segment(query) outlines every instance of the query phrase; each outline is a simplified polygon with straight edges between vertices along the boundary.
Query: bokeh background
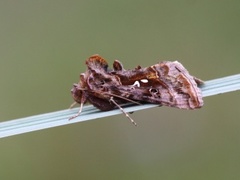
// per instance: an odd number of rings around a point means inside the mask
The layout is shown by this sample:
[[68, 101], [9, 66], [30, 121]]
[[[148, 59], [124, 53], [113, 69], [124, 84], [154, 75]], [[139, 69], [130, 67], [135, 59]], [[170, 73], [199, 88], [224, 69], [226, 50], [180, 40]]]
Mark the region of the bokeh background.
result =
[[[86, 1], [78, 0], [63, 1], [55, 0], [48, 1], [16, 0], [0, 1], [0, 112], [0, 121], [2, 121], [65, 109], [73, 102], [70, 92], [73, 83], [78, 82], [79, 74], [85, 71], [85, 59], [91, 55], [97, 53], [106, 58], [111, 66], [114, 59], [118, 59], [124, 64], [126, 69], [131, 69], [138, 65], [149, 66], [163, 60], [179, 60], [191, 73], [204, 80], [209, 80], [239, 73], [240, 58], [240, 1], [212, 0], [193, 1], [133, 0], [126, 1], [108, 0], [99, 1], [95, 0]], [[215, 179], [240, 179], [240, 129], [239, 92], [225, 94], [204, 98], [205, 105], [202, 109], [194, 111], [187, 111], [164, 107], [136, 112], [130, 116], [139, 124], [137, 128], [132, 125], [126, 117], [122, 115], [29, 133], [5, 138], [0, 140], [0, 179], [13, 179], [24, 180], [28, 179], [41, 180], [56, 179], [60, 180], [71, 179], [182, 179], [186, 180]]]

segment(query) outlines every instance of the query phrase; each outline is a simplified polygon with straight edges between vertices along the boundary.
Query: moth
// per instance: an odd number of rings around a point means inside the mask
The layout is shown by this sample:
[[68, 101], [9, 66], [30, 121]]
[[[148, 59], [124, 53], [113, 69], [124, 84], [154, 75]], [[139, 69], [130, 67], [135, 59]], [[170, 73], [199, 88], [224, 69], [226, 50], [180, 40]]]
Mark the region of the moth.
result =
[[68, 119], [72, 119], [80, 115], [83, 106], [87, 101], [102, 111], [107, 111], [118, 108], [129, 118], [134, 125], [137, 125], [132, 118], [124, 110], [120, 105], [128, 102], [132, 102], [138, 104], [147, 103], [151, 103], [183, 109], [194, 109], [201, 108], [203, 104], [202, 94], [199, 85], [203, 84], [203, 81], [193, 76], [191, 76], [184, 66], [177, 61], [172, 62], [170, 61], [164, 61], [149, 67], [142, 68], [141, 66], [137, 66], [135, 69], [129, 70], [125, 70], [121, 62], [116, 59], [113, 64], [113, 69], [108, 69], [108, 64], [106, 60], [97, 54], [90, 57], [86, 61], [87, 69], [85, 73], [81, 73], [79, 82], [73, 85], [71, 92], [73, 98], [75, 102], [80, 104], [80, 108], [77, 114]]

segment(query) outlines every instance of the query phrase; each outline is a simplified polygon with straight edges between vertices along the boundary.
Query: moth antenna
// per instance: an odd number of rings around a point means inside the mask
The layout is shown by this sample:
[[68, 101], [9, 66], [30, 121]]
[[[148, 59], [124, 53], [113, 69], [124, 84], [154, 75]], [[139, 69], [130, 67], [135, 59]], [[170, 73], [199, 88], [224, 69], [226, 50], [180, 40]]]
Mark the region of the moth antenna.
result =
[[[69, 118], [69, 120], [71, 120], [77, 117], [81, 114], [83, 106], [83, 102], [82, 104], [81, 102], [79, 110], [77, 114]], [[73, 104], [74, 104], [74, 103], [73, 102]], [[76, 104], [76, 103], [75, 102], [75, 104]], [[71, 106], [72, 106], [72, 105], [71, 104]]]
[[113, 94], [109, 93], [104, 93], [118, 98], [134, 103], [135, 104], [141, 105], [142, 104], [138, 102], [124, 97]]
[[113, 96], [127, 101], [130, 102], [134, 103], [135, 104], [141, 105], [142, 104], [138, 102], [124, 97], [122, 96], [117, 95], [110, 93], [105, 92], [103, 93], [99, 91], [95, 90], [90, 91], [93, 92], [101, 94], [105, 94]]
[[135, 126], [137, 126], [136, 122], [131, 118], [127, 112], [125, 112], [123, 108], [118, 104], [117, 103], [113, 98], [112, 96], [109, 101], [113, 102], [125, 115]]

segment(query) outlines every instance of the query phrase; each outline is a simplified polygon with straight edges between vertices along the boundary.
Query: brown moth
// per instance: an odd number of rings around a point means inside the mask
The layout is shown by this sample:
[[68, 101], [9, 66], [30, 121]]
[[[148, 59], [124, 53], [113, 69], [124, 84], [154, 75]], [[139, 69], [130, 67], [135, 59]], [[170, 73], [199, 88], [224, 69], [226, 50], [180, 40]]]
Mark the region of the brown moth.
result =
[[130, 119], [133, 124], [137, 125], [128, 114], [123, 110], [119, 104], [123, 104], [129, 102], [133, 102], [137, 104], [146, 103], [151, 103], [183, 109], [196, 109], [202, 107], [203, 105], [202, 93], [198, 86], [204, 82], [196, 77], [191, 76], [181, 63], [177, 62], [164, 61], [149, 67], [143, 68], [139, 66], [132, 70], [125, 70], [122, 64], [117, 60], [114, 61], [113, 66], [113, 70], [109, 70], [106, 60], [98, 55], [93, 55], [86, 60], [87, 69], [85, 73], [81, 73], [79, 83], [73, 85], [71, 92], [75, 102], [80, 104], [80, 108], [78, 113], [69, 119], [72, 119], [80, 115], [84, 103], [89, 102], [99, 109], [103, 111], [111, 110], [117, 107]]

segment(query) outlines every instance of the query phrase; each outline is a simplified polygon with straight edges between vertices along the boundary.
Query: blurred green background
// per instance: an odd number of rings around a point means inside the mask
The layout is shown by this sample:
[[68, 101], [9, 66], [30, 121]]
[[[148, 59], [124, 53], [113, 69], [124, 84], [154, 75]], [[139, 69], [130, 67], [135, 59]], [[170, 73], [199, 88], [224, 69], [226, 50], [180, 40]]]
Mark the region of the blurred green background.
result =
[[[240, 58], [240, 1], [213, 0], [193, 1], [188, 0], [178, 1], [131, 0], [127, 1], [106, 0], [102, 1], [82, 1], [72, 0], [68, 1], [52, 0], [48, 1], [16, 0], [0, 1], [0, 82], [1, 86], [0, 99], [0, 121], [4, 121], [22, 117], [65, 109], [73, 102], [70, 92], [73, 83], [78, 82], [79, 74], [86, 70], [85, 59], [91, 55], [97, 53], [106, 58], [111, 66], [114, 59], [118, 59], [124, 64], [126, 69], [131, 69], [138, 65], [149, 66], [163, 60], [179, 60], [194, 75], [204, 80], [209, 80], [239, 73]], [[122, 115], [24, 134], [1, 139], [0, 158], [0, 179], [13, 179], [24, 180], [28, 179], [41, 180], [56, 179], [60, 180], [71, 179], [172, 179], [219, 179], [240, 179], [240, 129], [239, 92], [204, 98], [205, 105], [202, 109], [194, 111], [187, 111], [164, 107], [137, 112], [130, 116], [139, 124], [137, 128], [132, 125], [126, 117]]]

